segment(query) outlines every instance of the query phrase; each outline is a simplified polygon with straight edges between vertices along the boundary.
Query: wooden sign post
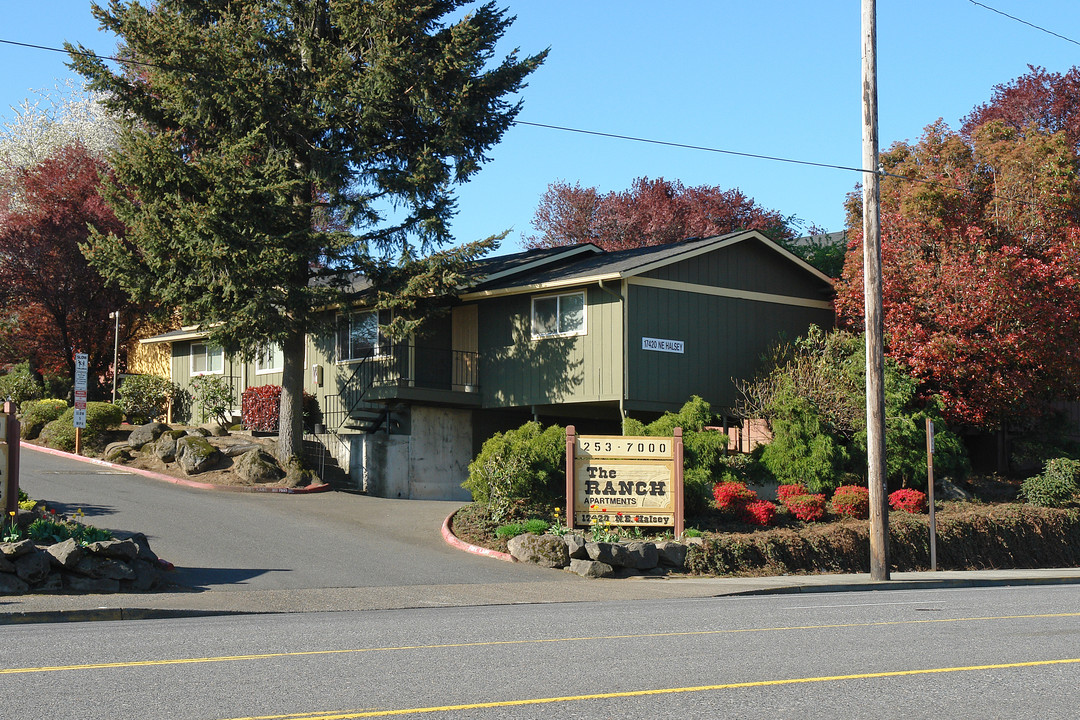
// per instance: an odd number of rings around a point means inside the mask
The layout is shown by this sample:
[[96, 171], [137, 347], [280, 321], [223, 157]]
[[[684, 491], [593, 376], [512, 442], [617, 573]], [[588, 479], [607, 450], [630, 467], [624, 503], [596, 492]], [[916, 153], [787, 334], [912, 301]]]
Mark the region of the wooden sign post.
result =
[[0, 416], [0, 505], [3, 509], [5, 521], [11, 512], [18, 512], [18, 489], [19, 467], [20, 433], [20, 424], [16, 417], [14, 404], [10, 402], [4, 402], [3, 412]]
[[683, 475], [683, 444], [681, 428], [674, 428], [674, 437], [578, 436], [573, 425], [566, 428], [567, 525], [571, 528], [588, 527], [595, 523], [634, 527], [672, 527], [675, 537], [681, 537], [684, 530]]

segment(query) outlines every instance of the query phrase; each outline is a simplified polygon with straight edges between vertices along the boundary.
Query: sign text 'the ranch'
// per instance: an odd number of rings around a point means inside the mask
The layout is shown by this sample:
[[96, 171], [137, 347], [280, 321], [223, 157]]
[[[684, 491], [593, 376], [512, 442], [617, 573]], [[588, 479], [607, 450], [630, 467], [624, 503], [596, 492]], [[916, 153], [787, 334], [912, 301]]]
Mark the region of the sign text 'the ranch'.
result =
[[572, 426], [567, 428], [567, 495], [568, 499], [567, 516], [574, 526], [589, 526], [599, 523], [626, 526], [667, 526], [682, 531], [682, 446], [681, 429], [672, 437], [576, 436]]

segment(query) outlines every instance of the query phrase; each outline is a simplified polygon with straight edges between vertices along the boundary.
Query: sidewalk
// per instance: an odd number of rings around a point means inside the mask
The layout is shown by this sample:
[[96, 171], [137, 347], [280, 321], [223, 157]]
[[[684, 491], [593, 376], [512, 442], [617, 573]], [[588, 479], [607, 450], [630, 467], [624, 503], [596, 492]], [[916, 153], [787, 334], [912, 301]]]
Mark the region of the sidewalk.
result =
[[434, 585], [286, 590], [185, 591], [138, 594], [83, 595], [29, 595], [0, 598], [0, 624], [164, 618], [235, 614], [322, 612], [500, 605], [524, 602], [541, 603], [718, 597], [725, 596], [856, 591], [877, 591], [1022, 585], [1080, 584], [1080, 568], [920, 572], [894, 573], [888, 582], [872, 582], [868, 574], [813, 575], [754, 578], [642, 578], [618, 580], [567, 580], [563, 571], [553, 570], [552, 582]]

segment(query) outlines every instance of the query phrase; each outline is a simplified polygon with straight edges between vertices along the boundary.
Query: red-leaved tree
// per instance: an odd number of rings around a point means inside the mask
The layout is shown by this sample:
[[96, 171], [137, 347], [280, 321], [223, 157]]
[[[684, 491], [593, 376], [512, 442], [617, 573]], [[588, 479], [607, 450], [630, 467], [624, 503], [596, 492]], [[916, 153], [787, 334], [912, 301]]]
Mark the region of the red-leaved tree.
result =
[[[1052, 399], [1076, 398], [1080, 390], [1080, 282], [1080, 231], [1072, 220], [1079, 206], [1075, 152], [1065, 133], [1047, 134], [1030, 125], [1022, 132], [995, 120], [962, 135], [951, 131], [941, 121], [928, 127], [917, 144], [897, 143], [880, 157], [886, 175], [881, 183], [882, 285], [886, 351], [922, 380], [924, 393], [941, 395], [948, 419], [978, 427], [993, 427], [1008, 417], [1037, 417]], [[861, 207], [853, 196], [849, 205], [849, 251], [836, 301], [840, 318], [859, 327], [863, 315]]]
[[[107, 171], [104, 162], [91, 156], [82, 145], [76, 144], [61, 149], [39, 164], [7, 170], [2, 182], [13, 201], [0, 209], [0, 292], [7, 314], [16, 321], [5, 348], [9, 362], [28, 360], [37, 371], [74, 374], [74, 352], [87, 352], [91, 377], [106, 376], [112, 362], [114, 322], [109, 318], [110, 311], [131, 309], [130, 301], [118, 288], [107, 286], [97, 271], [88, 264], [79, 247], [89, 237], [91, 224], [104, 232], [122, 234], [124, 229], [99, 193], [101, 174]], [[137, 325], [138, 315], [131, 311], [124, 313], [120, 341], [123, 345]]]
[[725, 190], [717, 186], [684, 187], [679, 181], [643, 178], [634, 180], [629, 190], [602, 194], [595, 189], [559, 182], [551, 183], [541, 199], [532, 223], [538, 233], [525, 239], [527, 248], [553, 247], [592, 242], [605, 250], [620, 250], [675, 242], [694, 237], [707, 237], [742, 230], [757, 230], [774, 240], [782, 242], [796, 238], [795, 219], [761, 207], [737, 189]]

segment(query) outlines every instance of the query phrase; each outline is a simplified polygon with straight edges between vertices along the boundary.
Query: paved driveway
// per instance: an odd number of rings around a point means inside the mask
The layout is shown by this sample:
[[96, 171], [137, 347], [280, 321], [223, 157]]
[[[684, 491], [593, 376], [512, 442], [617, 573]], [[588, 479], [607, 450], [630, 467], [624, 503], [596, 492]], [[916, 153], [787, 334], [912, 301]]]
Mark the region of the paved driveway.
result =
[[526, 565], [513, 564], [468, 554], [447, 546], [440, 535], [441, 522], [462, 503], [384, 499], [338, 492], [298, 495], [237, 493], [193, 489], [91, 463], [55, 456], [26, 448], [22, 452], [21, 485], [32, 498], [43, 500], [62, 513], [82, 508], [89, 523], [108, 529], [146, 533], [156, 554], [177, 566], [172, 580], [196, 588], [220, 590], [280, 590], [310, 588], [374, 587], [550, 581], [566, 576]]

